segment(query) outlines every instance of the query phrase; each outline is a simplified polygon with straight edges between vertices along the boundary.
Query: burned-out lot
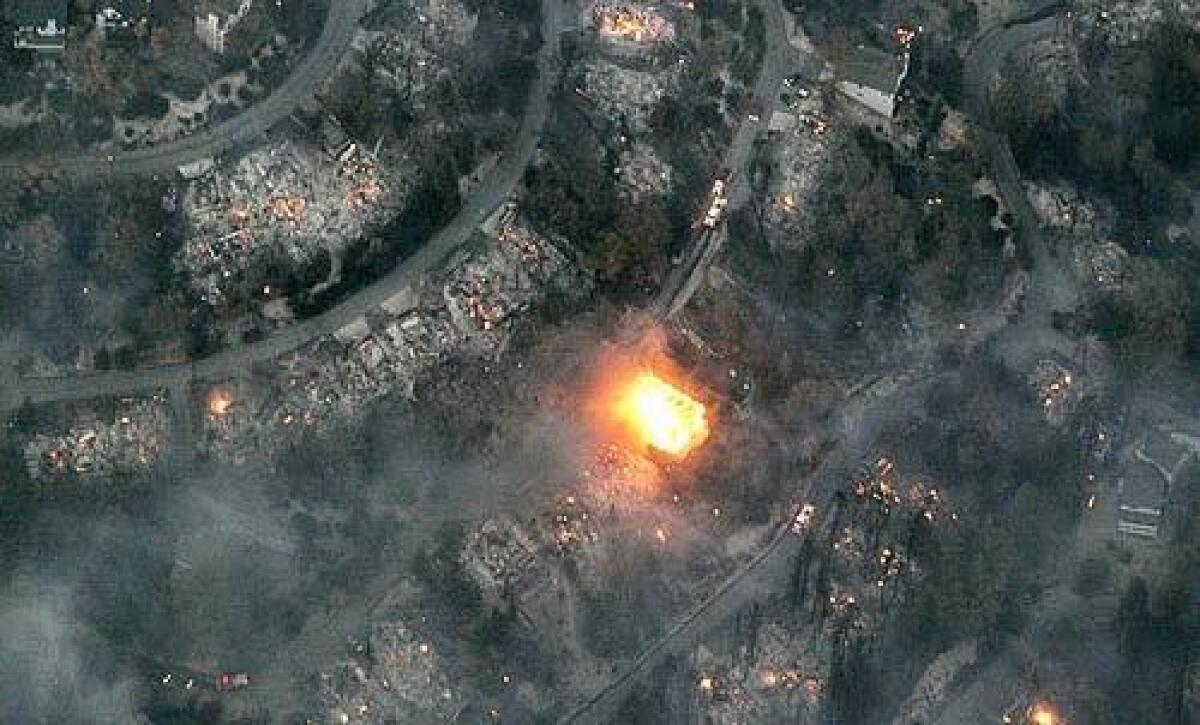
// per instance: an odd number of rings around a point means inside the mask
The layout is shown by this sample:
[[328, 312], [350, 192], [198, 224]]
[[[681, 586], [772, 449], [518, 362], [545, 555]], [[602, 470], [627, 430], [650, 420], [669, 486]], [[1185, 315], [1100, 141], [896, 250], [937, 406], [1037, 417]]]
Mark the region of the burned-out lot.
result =
[[[32, 20], [0, 3], [23, 106], [0, 106], [0, 141], [56, 123], [62, 79], [89, 72], [78, 99], [112, 86], [114, 125], [63, 126], [73, 139], [0, 159], [0, 720], [11, 722], [220, 723], [1108, 723], [1187, 722], [1198, 713], [1196, 495], [1200, 466], [1195, 217], [1200, 42], [1194, 14], [1133, 1], [1069, 11], [1027, 3], [722, 0], [353, 0], [283, 18], [284, 2], [167, 3], [141, 22], [123, 2], [97, 14], [79, 8], [61, 36]], [[161, 103], [138, 90], [188, 76], [213, 82], [201, 117], [180, 90]]]

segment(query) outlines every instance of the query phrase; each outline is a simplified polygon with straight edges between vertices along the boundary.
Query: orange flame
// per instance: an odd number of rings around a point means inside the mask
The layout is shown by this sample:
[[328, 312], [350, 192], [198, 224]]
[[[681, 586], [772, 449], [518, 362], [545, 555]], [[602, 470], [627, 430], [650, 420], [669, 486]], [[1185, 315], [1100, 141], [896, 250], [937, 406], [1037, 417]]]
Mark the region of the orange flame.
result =
[[624, 388], [617, 399], [617, 415], [639, 439], [655, 449], [673, 456], [682, 457], [706, 440], [710, 433], [704, 405], [680, 390], [650, 372], [639, 372]]
[[214, 389], [209, 396], [208, 401], [208, 409], [210, 414], [214, 417], [219, 417], [224, 415], [229, 410], [232, 405], [232, 398], [228, 392], [222, 389]]
[[1033, 709], [1031, 720], [1036, 725], [1055, 725], [1056, 718], [1052, 710], [1046, 705], [1038, 705]]

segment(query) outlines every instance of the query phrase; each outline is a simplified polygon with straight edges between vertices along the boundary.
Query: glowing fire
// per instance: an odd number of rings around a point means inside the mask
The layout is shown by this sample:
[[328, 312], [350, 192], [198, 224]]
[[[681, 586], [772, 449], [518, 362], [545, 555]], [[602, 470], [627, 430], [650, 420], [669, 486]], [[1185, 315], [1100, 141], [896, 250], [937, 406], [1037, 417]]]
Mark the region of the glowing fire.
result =
[[650, 372], [643, 372], [636, 375], [623, 392], [618, 402], [619, 417], [630, 426], [639, 439], [659, 451], [681, 458], [708, 438], [709, 429], [704, 405]]
[[616, 6], [598, 6], [593, 10], [594, 21], [598, 30], [602, 35], [620, 38], [640, 43], [673, 37], [674, 29], [669, 21], [649, 9], [623, 5]]
[[215, 417], [223, 416], [228, 411], [232, 404], [232, 398], [227, 391], [220, 389], [216, 389], [209, 395], [208, 402], [208, 410], [211, 415]]
[[300, 197], [291, 195], [284, 195], [273, 198], [270, 202], [270, 208], [273, 214], [278, 218], [290, 220], [296, 220], [304, 216], [307, 209], [308, 204], [306, 200]]
[[1031, 716], [1031, 720], [1034, 725], [1055, 725], [1056, 721], [1054, 713], [1046, 705], [1039, 705], [1034, 708]]

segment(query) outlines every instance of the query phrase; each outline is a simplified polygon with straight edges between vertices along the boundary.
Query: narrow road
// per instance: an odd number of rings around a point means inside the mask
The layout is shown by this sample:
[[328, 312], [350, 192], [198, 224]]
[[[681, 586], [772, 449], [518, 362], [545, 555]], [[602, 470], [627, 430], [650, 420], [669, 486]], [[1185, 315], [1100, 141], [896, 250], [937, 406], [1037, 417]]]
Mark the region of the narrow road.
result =
[[[544, 39], [540, 78], [521, 132], [514, 144], [517, 153], [508, 153], [502, 165], [485, 185], [491, 188], [422, 251], [430, 265], [445, 256], [498, 206], [520, 177], [533, 153], [548, 111], [548, 98], [558, 79], [559, 31], [564, 27], [561, 0], [547, 0], [543, 4]], [[747, 574], [785, 570], [791, 559], [794, 538], [785, 526], [740, 574], [725, 583], [720, 593], [672, 630], [673, 635], [658, 648], [649, 650], [617, 681], [591, 699], [573, 718], [606, 711], [602, 705], [623, 700], [621, 694], [634, 680], [634, 676], [647, 671], [670, 650], [677, 649], [683, 633], [707, 630], [708, 622], [735, 609], [742, 596], [757, 591]], [[782, 36], [782, 9], [776, 0], [764, 0], [769, 43], [754, 91], [766, 104], [759, 121], [743, 120], [724, 158], [724, 167], [743, 171], [758, 132], [768, 118], [781, 82], [791, 67], [793, 50]], [[300, 661], [324, 662], [312, 653], [343, 645], [346, 636], [384, 606], [391, 583], [383, 576], [372, 589], [374, 593], [355, 606], [347, 607], [329, 620], [307, 628], [304, 635], [286, 648]], [[380, 293], [357, 295], [352, 310], [340, 305], [327, 323], [330, 332], [386, 299], [405, 283], [388, 278], [377, 284]], [[274, 684], [255, 693], [261, 698], [264, 691], [273, 695], [276, 708], [288, 702], [307, 673], [294, 667], [285, 675], [266, 678]], [[712, 232], [698, 235], [689, 257], [695, 262], [711, 263], [721, 234]], [[678, 310], [674, 303], [683, 289], [695, 290], [677, 282], [660, 300], [667, 301], [657, 309]], [[687, 265], [683, 282], [697, 274], [697, 263]], [[192, 374], [202, 379], [212, 373], [206, 368]], [[219, 359], [214, 370], [225, 368]]]
[[[963, 66], [969, 114], [982, 127], [978, 133], [990, 160], [993, 177], [1009, 208], [1013, 211], [1018, 236], [1029, 248], [1033, 263], [1029, 299], [1021, 320], [1000, 340], [1001, 353], [1018, 348], [1024, 349], [1008, 358], [1028, 358], [1071, 347], [1071, 342], [1051, 328], [1052, 311], [1072, 309], [1078, 294], [1074, 284], [1051, 253], [1020, 179], [1020, 171], [1006, 137], [992, 126], [984, 126], [994, 117], [989, 97], [993, 81], [999, 78], [1004, 65], [1018, 49], [1054, 37], [1061, 21], [1056, 16], [1040, 17], [1035, 15], [995, 27], [982, 34], [970, 50]], [[997, 720], [1021, 692], [1016, 686], [1027, 677], [1027, 643], [1017, 643], [995, 658], [950, 702], [945, 705], [935, 721], [940, 725]], [[1058, 562], [1059, 593], [1068, 589], [1066, 570], [1081, 554], [1094, 548], [1101, 531], [1111, 531], [1115, 514], [1110, 496], [1102, 496], [1098, 508], [1088, 512], [1076, 533], [1071, 550], [1062, 554]], [[1031, 615], [1030, 630], [1044, 629], [1062, 599], [1044, 593], [1041, 604]]]
[[[755, 141], [767, 126], [772, 114], [782, 82], [799, 64], [797, 53], [785, 36], [786, 21], [781, 3], [777, 0], [762, 0], [755, 5], [763, 12], [766, 31], [764, 58], [752, 91], [752, 98], [760, 102], [756, 120], [743, 116], [723, 157], [721, 167], [733, 174], [729, 192], [730, 212], [749, 197], [748, 171], [747, 167]], [[651, 309], [652, 316], [658, 320], [671, 318], [683, 308], [699, 286], [699, 282], [724, 242], [725, 232], [722, 224], [718, 229], [700, 231], [678, 265], [671, 271]]]
[[[683, 654], [714, 626], [788, 576], [790, 563], [798, 552], [800, 541], [784, 524], [761, 551], [642, 653], [615, 679], [562, 718], [560, 724], [608, 723], [636, 685], [672, 654]], [[1021, 324], [1037, 327], [1048, 326], [1050, 311], [1065, 304], [1070, 291], [1049, 253], [1034, 212], [1021, 185], [1019, 171], [1005, 137], [988, 128], [982, 134], [997, 183], [1017, 218], [1019, 232], [1034, 256], [1033, 300]], [[815, 503], [819, 512], [827, 509], [847, 467], [860, 463], [862, 453], [874, 438], [887, 415], [897, 412], [896, 397], [911, 397], [924, 390], [933, 376], [915, 372], [887, 393], [865, 404], [847, 425], [844, 437], [803, 486], [802, 500]], [[1057, 20], [1053, 17], [1024, 24], [1011, 24], [982, 35], [967, 58], [965, 74], [969, 96], [969, 109], [976, 120], [992, 118], [987, 89], [1006, 59], [1016, 49], [1053, 35]], [[780, 41], [783, 30], [782, 7], [775, 0], [766, 0], [769, 47], [755, 92], [765, 103], [772, 104], [791, 61], [790, 44]], [[712, 232], [700, 236], [679, 274], [689, 280], [701, 273], [715, 255], [709, 248], [721, 243], [722, 233]], [[740, 171], [745, 163], [758, 125], [747, 122], [742, 125], [727, 155], [727, 168]], [[695, 286], [678, 281], [667, 286], [655, 309], [666, 317], [684, 306]], [[763, 119], [769, 119], [770, 107], [763, 110]]]
[[[257, 344], [205, 359], [197, 364], [109, 375], [33, 382], [41, 400], [66, 399], [97, 394], [98, 386], [112, 386], [126, 391], [157, 388], [176, 380], [221, 378], [252, 362], [269, 359], [342, 326], [391, 297], [457, 248], [505, 199], [522, 176], [537, 147], [549, 110], [550, 95], [558, 82], [560, 70], [560, 32], [568, 21], [560, 0], [543, 0], [543, 46], [539, 53], [539, 71], [520, 130], [491, 176], [483, 182], [453, 221], [399, 268], [329, 312]], [[382, 619], [390, 606], [395, 585], [408, 574], [408, 546], [398, 545], [383, 559], [393, 562], [393, 569], [378, 574], [355, 599], [310, 619], [297, 637], [280, 648], [269, 671], [255, 673], [253, 685], [238, 696], [279, 716], [315, 706], [312, 682], [316, 674], [341, 657], [349, 638], [360, 633], [364, 624]], [[437, 510], [414, 522], [404, 536], [404, 542], [426, 541], [439, 523], [449, 518], [469, 518], [489, 513], [520, 500], [516, 495], [506, 499], [499, 489], [490, 496], [464, 496], [447, 500], [447, 492], [439, 493], [438, 508], [453, 508], [454, 516], [439, 516]]]
[[969, 116], [978, 124], [978, 137], [988, 156], [992, 175], [1008, 207], [1013, 212], [1018, 239], [1028, 247], [1033, 263], [1030, 298], [1025, 317], [1028, 324], [1048, 323], [1050, 313], [1055, 310], [1071, 309], [1076, 295], [1074, 286], [1051, 254], [1035, 212], [1022, 185], [1018, 166], [1006, 137], [995, 128], [990, 92], [994, 81], [1000, 77], [1004, 65], [1018, 49], [1054, 37], [1059, 21], [1055, 15], [1025, 22], [1017, 21], [995, 27], [983, 33], [971, 47], [964, 62], [964, 81]]
[[[765, 546], [712, 593], [642, 652], [611, 682], [559, 720], [560, 725], [585, 723], [603, 725], [613, 722], [618, 709], [636, 687], [670, 656], [685, 654], [710, 630], [749, 604], [782, 590], [792, 573], [792, 565], [801, 549], [803, 538], [792, 533], [790, 520], [779, 528]], [[843, 490], [873, 442], [886, 427], [897, 423], [911, 406], [900, 401], [915, 402], [923, 396], [933, 377], [922, 369], [883, 384], [888, 389], [876, 396], [871, 386], [859, 391], [859, 397], [868, 397], [864, 402], [852, 397], [842, 405], [844, 433], [837, 446], [824, 457], [818, 468], [796, 487], [797, 504], [812, 503], [820, 515], [831, 510], [836, 492]]]
[[234, 117], [191, 135], [169, 142], [146, 147], [112, 152], [111, 159], [103, 153], [85, 153], [74, 156], [55, 156], [47, 158], [0, 159], [0, 177], [19, 177], [32, 167], [60, 171], [75, 181], [104, 176], [174, 174], [180, 166], [223, 153], [238, 145], [255, 139], [285, 118], [299, 105], [311, 97], [349, 47], [359, 29], [359, 23], [371, 0], [333, 0], [322, 31], [315, 44], [281, 85], [266, 98]]
[[[798, 547], [798, 539], [790, 531], [790, 522], [776, 532], [768, 544], [706, 599], [633, 660], [619, 676], [560, 719], [560, 723], [607, 723], [636, 685], [670, 655], [682, 652], [715, 623], [729, 616], [762, 591], [761, 580], [785, 572]], [[797, 64], [796, 52], [784, 36], [786, 25], [780, 0], [761, 0], [755, 4], [763, 11], [767, 34], [763, 60], [753, 90], [753, 97], [761, 103], [755, 120], [747, 116], [742, 119], [724, 156], [722, 166], [735, 174], [730, 193], [731, 208], [748, 197], [747, 166], [754, 142], [769, 120], [783, 80]], [[659, 295], [651, 306], [651, 316], [658, 321], [671, 318], [684, 307], [698, 288], [700, 280], [716, 257], [725, 237], [723, 226], [698, 233], [683, 259], [668, 276]], [[819, 475], [809, 478], [808, 489]]]
[[[565, 19], [561, 0], [543, 0], [543, 44], [538, 57], [538, 73], [521, 126], [495, 170], [475, 189], [455, 218], [414, 254], [382, 277], [324, 313], [284, 329], [259, 342], [238, 346], [195, 362], [129, 371], [112, 371], [53, 378], [23, 378], [6, 380], [0, 398], [0, 413], [27, 402], [35, 404], [107, 396], [133, 395], [162, 388], [180, 388], [193, 381], [222, 380], [256, 363], [268, 361], [345, 326], [416, 281], [465, 242], [476, 228], [503, 202], [521, 178], [538, 145], [549, 110], [549, 96], [558, 82], [561, 68], [559, 31]], [[348, 5], [362, 0], [347, 0]]]

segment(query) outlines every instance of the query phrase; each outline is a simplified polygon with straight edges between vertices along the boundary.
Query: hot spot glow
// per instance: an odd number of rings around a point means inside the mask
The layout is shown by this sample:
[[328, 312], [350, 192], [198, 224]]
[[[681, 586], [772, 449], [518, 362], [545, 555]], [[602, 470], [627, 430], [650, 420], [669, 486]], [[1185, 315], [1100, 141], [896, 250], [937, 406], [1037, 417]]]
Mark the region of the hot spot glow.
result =
[[214, 389], [209, 395], [207, 404], [209, 412], [213, 417], [219, 417], [224, 415], [229, 410], [232, 405], [232, 399], [229, 393], [222, 389]]
[[682, 457], [707, 439], [709, 431], [705, 408], [700, 402], [650, 372], [641, 372], [630, 381], [621, 393], [618, 403], [618, 415], [644, 443], [664, 453]]
[[1037, 705], [1032, 712], [1031, 718], [1033, 725], [1056, 725], [1056, 719], [1053, 712], [1045, 705]]

